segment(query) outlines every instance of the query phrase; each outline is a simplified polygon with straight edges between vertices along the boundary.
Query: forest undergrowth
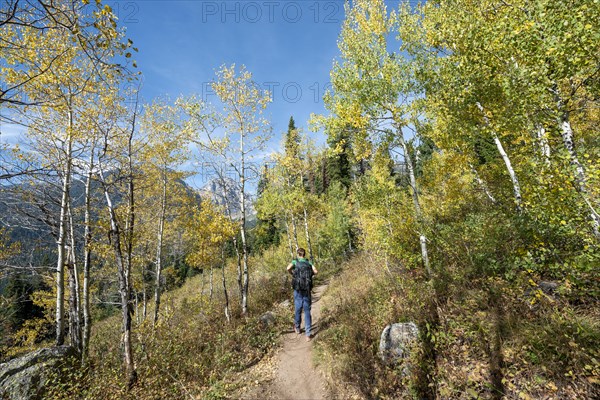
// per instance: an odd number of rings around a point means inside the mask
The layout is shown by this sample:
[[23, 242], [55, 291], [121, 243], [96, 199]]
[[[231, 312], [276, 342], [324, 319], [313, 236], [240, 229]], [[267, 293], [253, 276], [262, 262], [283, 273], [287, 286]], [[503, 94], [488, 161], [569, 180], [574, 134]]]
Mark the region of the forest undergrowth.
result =
[[[562, 298], [543, 295], [533, 305], [530, 296], [520, 285], [494, 279], [459, 279], [447, 277], [443, 302], [439, 304], [440, 326], [435, 332], [435, 374], [428, 377], [428, 383], [434, 385], [439, 399], [495, 398], [491, 362], [494, 335], [501, 334], [501, 356], [502, 382], [508, 399], [591, 399], [599, 395], [600, 371], [598, 344], [600, 340], [600, 315], [597, 304], [570, 304]], [[414, 349], [410, 358], [398, 365], [387, 365], [378, 358], [379, 338], [384, 327], [391, 323], [415, 321], [423, 332], [424, 308], [432, 291], [418, 272], [401, 267], [381, 268], [381, 261], [362, 253], [345, 264], [343, 272], [332, 280], [323, 300], [323, 333], [317, 342], [317, 358], [327, 373], [335, 398], [355, 398], [372, 399], [419, 398], [417, 374], [404, 374], [407, 362], [416, 373], [424, 359], [419, 348]], [[495, 292], [494, 304], [490, 302], [490, 289], [493, 285]], [[499, 316], [497, 305], [502, 305]]]
[[[267, 107], [273, 100], [268, 90], [259, 90], [245, 65], [221, 65], [209, 85], [218, 101], [212, 105], [196, 95], [143, 102], [135, 89], [142, 76], [128, 70], [134, 48], [110, 7], [99, 1], [60, 0], [61, 8], [38, 9], [33, 2], [8, 1], [0, 14], [0, 32], [15, 43], [1, 59], [0, 80], [10, 91], [0, 94], [10, 121], [24, 126], [23, 147], [0, 144], [0, 361], [5, 361], [42, 347], [69, 344], [86, 367], [62, 370], [48, 386], [48, 399], [226, 399], [238, 384], [234, 378], [277, 346], [278, 333], [290, 326], [291, 307], [265, 324], [259, 318], [292, 295], [286, 267], [301, 246], [318, 267], [320, 279], [331, 278], [316, 344], [317, 356], [338, 399], [600, 399], [600, 95], [599, 0], [511, 0], [443, 0], [418, 4], [365, 0], [347, 2], [324, 100], [325, 114], [314, 114], [298, 128], [292, 116], [277, 151]], [[410, 321], [419, 326], [419, 341], [404, 364], [385, 365], [377, 355], [380, 335], [386, 324]], [[199, 171], [186, 170], [188, 165], [207, 167], [201, 172], [215, 177], [198, 191], [185, 182]], [[323, 134], [320, 144], [311, 133]]]
[[274, 319], [266, 324], [259, 319], [266, 311], [275, 310], [277, 304], [292, 297], [285, 278], [285, 263], [277, 252], [271, 252], [258, 261], [260, 266], [256, 272], [250, 286], [255, 291], [250, 314], [246, 317], [241, 316], [239, 293], [235, 293], [234, 265], [228, 265], [227, 278], [232, 320], [227, 322], [224, 312], [225, 303], [220, 268], [213, 271], [213, 287], [211, 292], [208, 271], [188, 280], [182, 287], [165, 293], [163, 311], [155, 327], [151, 320], [152, 307], [147, 308], [148, 317], [144, 320], [134, 315], [134, 330], [133, 347], [137, 360], [138, 383], [128, 391], [126, 382], [121, 379], [122, 365], [122, 352], [118, 316], [110, 317], [96, 324], [90, 350], [90, 364], [84, 369], [65, 369], [45, 397], [52, 399], [188, 399], [192, 398], [213, 399], [223, 399], [236, 390], [238, 383], [235, 378], [241, 372], [260, 361], [268, 352], [277, 347], [280, 332], [289, 325], [290, 310], [286, 309], [287, 314], [273, 313]]

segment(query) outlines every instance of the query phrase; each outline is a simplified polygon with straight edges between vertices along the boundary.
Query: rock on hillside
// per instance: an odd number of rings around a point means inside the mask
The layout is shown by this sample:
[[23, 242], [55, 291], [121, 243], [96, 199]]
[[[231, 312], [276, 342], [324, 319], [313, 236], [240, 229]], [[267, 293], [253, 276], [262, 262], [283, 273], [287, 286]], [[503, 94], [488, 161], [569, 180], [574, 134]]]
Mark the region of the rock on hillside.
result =
[[59, 367], [63, 366], [70, 361], [69, 358], [76, 355], [75, 350], [69, 346], [60, 346], [56, 347], [43, 348], [7, 362], [0, 365], [0, 398], [12, 400], [30, 400], [42, 399], [44, 396], [45, 388], [49, 381], [50, 377], [58, 371]]
[[381, 335], [379, 350], [380, 357], [384, 363], [394, 363], [408, 357], [412, 346], [413, 346], [418, 339], [418, 329], [415, 323], [411, 322], [406, 323], [397, 323], [386, 326]]

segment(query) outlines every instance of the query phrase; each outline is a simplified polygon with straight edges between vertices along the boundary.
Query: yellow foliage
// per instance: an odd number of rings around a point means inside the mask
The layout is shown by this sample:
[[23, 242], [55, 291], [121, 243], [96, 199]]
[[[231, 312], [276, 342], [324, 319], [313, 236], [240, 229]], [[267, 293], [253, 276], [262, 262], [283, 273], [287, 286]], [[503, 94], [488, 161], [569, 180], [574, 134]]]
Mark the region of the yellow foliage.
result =
[[210, 201], [203, 201], [200, 207], [196, 208], [191, 216], [188, 220], [188, 239], [191, 243], [192, 249], [186, 258], [187, 262], [192, 266], [199, 267], [211, 265], [220, 259], [222, 246], [234, 236], [236, 232], [236, 224], [232, 221]]

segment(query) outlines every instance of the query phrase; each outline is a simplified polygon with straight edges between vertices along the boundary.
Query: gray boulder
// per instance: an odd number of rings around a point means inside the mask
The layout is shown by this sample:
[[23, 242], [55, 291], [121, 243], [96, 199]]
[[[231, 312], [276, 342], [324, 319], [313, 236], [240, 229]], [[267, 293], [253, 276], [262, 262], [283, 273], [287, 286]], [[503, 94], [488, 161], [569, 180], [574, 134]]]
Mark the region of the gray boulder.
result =
[[386, 326], [382, 332], [379, 347], [379, 356], [384, 363], [389, 363], [394, 364], [408, 357], [410, 352], [411, 347], [413, 347], [418, 339], [418, 329], [415, 323], [411, 322], [406, 323], [397, 323]]
[[546, 297], [548, 299], [552, 301], [558, 300], [560, 297], [558, 290], [559, 286], [558, 282], [546, 281], [541, 281], [534, 287], [530, 287], [525, 290], [524, 294], [528, 299], [534, 296], [538, 293], [538, 290], [542, 292]]
[[543, 293], [547, 295], [552, 297], [557, 296], [558, 283], [557, 282], [547, 281], [539, 281], [538, 286]]
[[270, 311], [269, 311], [265, 313], [259, 318], [259, 320], [263, 328], [267, 328], [275, 324], [276, 318], [274, 313]]
[[69, 346], [59, 346], [55, 347], [43, 348], [7, 362], [0, 365], [0, 398], [12, 400], [30, 400], [43, 399], [46, 385], [49, 383], [51, 376], [57, 373], [60, 366], [69, 361], [69, 358], [76, 355], [75, 350]]

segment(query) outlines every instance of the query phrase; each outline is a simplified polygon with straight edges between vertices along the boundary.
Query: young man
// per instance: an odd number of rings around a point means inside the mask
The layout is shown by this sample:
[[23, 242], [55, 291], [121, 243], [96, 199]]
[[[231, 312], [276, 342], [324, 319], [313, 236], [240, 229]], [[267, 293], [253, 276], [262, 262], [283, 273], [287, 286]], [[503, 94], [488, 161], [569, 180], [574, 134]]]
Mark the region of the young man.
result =
[[294, 326], [296, 334], [300, 334], [301, 317], [302, 309], [304, 309], [305, 319], [305, 332], [307, 341], [311, 341], [311, 299], [312, 277], [318, 273], [316, 269], [309, 260], [305, 258], [305, 249], [299, 247], [297, 251], [298, 258], [293, 260], [287, 267], [287, 271], [293, 276], [292, 282], [294, 290], [294, 303], [295, 309]]

